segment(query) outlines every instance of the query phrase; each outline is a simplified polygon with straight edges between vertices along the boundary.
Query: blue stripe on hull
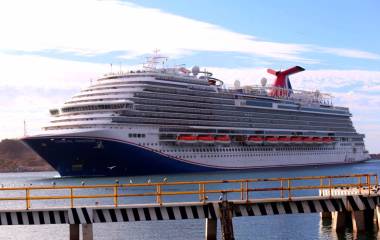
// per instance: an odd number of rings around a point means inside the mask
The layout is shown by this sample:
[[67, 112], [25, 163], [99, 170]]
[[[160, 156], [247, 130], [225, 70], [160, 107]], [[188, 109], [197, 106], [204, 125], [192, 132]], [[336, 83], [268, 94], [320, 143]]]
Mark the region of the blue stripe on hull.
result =
[[221, 170], [216, 168], [211, 168], [192, 164], [180, 161], [147, 149], [131, 144], [109, 140], [105, 140], [85, 138], [52, 138], [31, 137], [22, 140], [28, 145], [44, 159], [63, 176], [126, 176], [156, 174], [169, 173], [176, 173], [197, 172]]

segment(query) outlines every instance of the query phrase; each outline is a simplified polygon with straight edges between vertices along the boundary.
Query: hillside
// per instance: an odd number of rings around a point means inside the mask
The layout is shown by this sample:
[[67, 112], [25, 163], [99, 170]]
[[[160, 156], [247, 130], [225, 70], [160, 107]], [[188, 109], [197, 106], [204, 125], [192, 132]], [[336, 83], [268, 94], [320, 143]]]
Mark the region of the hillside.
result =
[[50, 171], [54, 169], [49, 165], [41, 158], [28, 147], [18, 140], [13, 140], [5, 139], [0, 142], [0, 172], [10, 172], [33, 171]]

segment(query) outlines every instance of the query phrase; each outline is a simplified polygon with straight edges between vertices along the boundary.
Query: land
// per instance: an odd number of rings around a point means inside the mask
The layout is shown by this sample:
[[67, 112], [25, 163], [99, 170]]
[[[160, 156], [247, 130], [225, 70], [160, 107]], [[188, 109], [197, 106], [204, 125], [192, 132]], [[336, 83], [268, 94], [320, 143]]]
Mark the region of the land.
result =
[[5, 139], [0, 142], [0, 172], [17, 172], [40, 171], [50, 171], [54, 170], [47, 162], [40, 157], [32, 150], [27, 146], [18, 140], [9, 139]]

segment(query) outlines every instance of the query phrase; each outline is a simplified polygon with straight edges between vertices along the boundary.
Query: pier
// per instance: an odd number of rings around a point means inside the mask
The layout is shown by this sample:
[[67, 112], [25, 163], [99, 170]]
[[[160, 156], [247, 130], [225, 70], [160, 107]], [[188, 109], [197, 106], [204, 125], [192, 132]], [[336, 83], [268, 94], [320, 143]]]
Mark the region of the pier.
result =
[[320, 213], [322, 219], [331, 218], [333, 223], [333, 229], [340, 231], [345, 228], [350, 220], [354, 231], [365, 231], [373, 226], [375, 222], [379, 227], [380, 211], [380, 194], [377, 174], [355, 174], [335, 176], [310, 176], [306, 177], [251, 179], [173, 182], [165, 180], [161, 182], [131, 183], [125, 184], [118, 180], [114, 184], [94, 185], [87, 185], [83, 182], [77, 186], [61, 186], [54, 183], [50, 186], [0, 187], [0, 225], [30, 225], [53, 224], [70, 224], [70, 240], [80, 239], [80, 227], [83, 240], [93, 240], [93, 223], [176, 220], [197, 219], [205, 219], [205, 239], [216, 239], [217, 231], [217, 221], [220, 221], [222, 240], [234, 239], [233, 218], [245, 216], [258, 216], [288, 214], [297, 214]]

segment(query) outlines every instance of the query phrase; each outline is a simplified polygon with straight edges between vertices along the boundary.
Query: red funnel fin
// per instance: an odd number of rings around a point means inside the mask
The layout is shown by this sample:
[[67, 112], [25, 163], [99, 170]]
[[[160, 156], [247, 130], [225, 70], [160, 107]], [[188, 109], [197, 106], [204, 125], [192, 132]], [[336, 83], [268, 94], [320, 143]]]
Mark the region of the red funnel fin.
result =
[[267, 72], [273, 75], [276, 75], [276, 77], [278, 72], [272, 69], [267, 69]]
[[[276, 71], [272, 69], [267, 69], [267, 72], [271, 74], [276, 75], [277, 77], [273, 85], [274, 89], [270, 92], [270, 96], [281, 96], [288, 95], [288, 91], [287, 88], [289, 88], [286, 83], [288, 76], [305, 70], [305, 69], [299, 66], [294, 66], [296, 67], [293, 67], [283, 71]], [[290, 85], [290, 84], [291, 83], [287, 84]]]
[[289, 75], [297, 73], [305, 70], [305, 69], [299, 66], [294, 66], [296, 67], [293, 67], [284, 71], [280, 72], [280, 74], [287, 75]]

